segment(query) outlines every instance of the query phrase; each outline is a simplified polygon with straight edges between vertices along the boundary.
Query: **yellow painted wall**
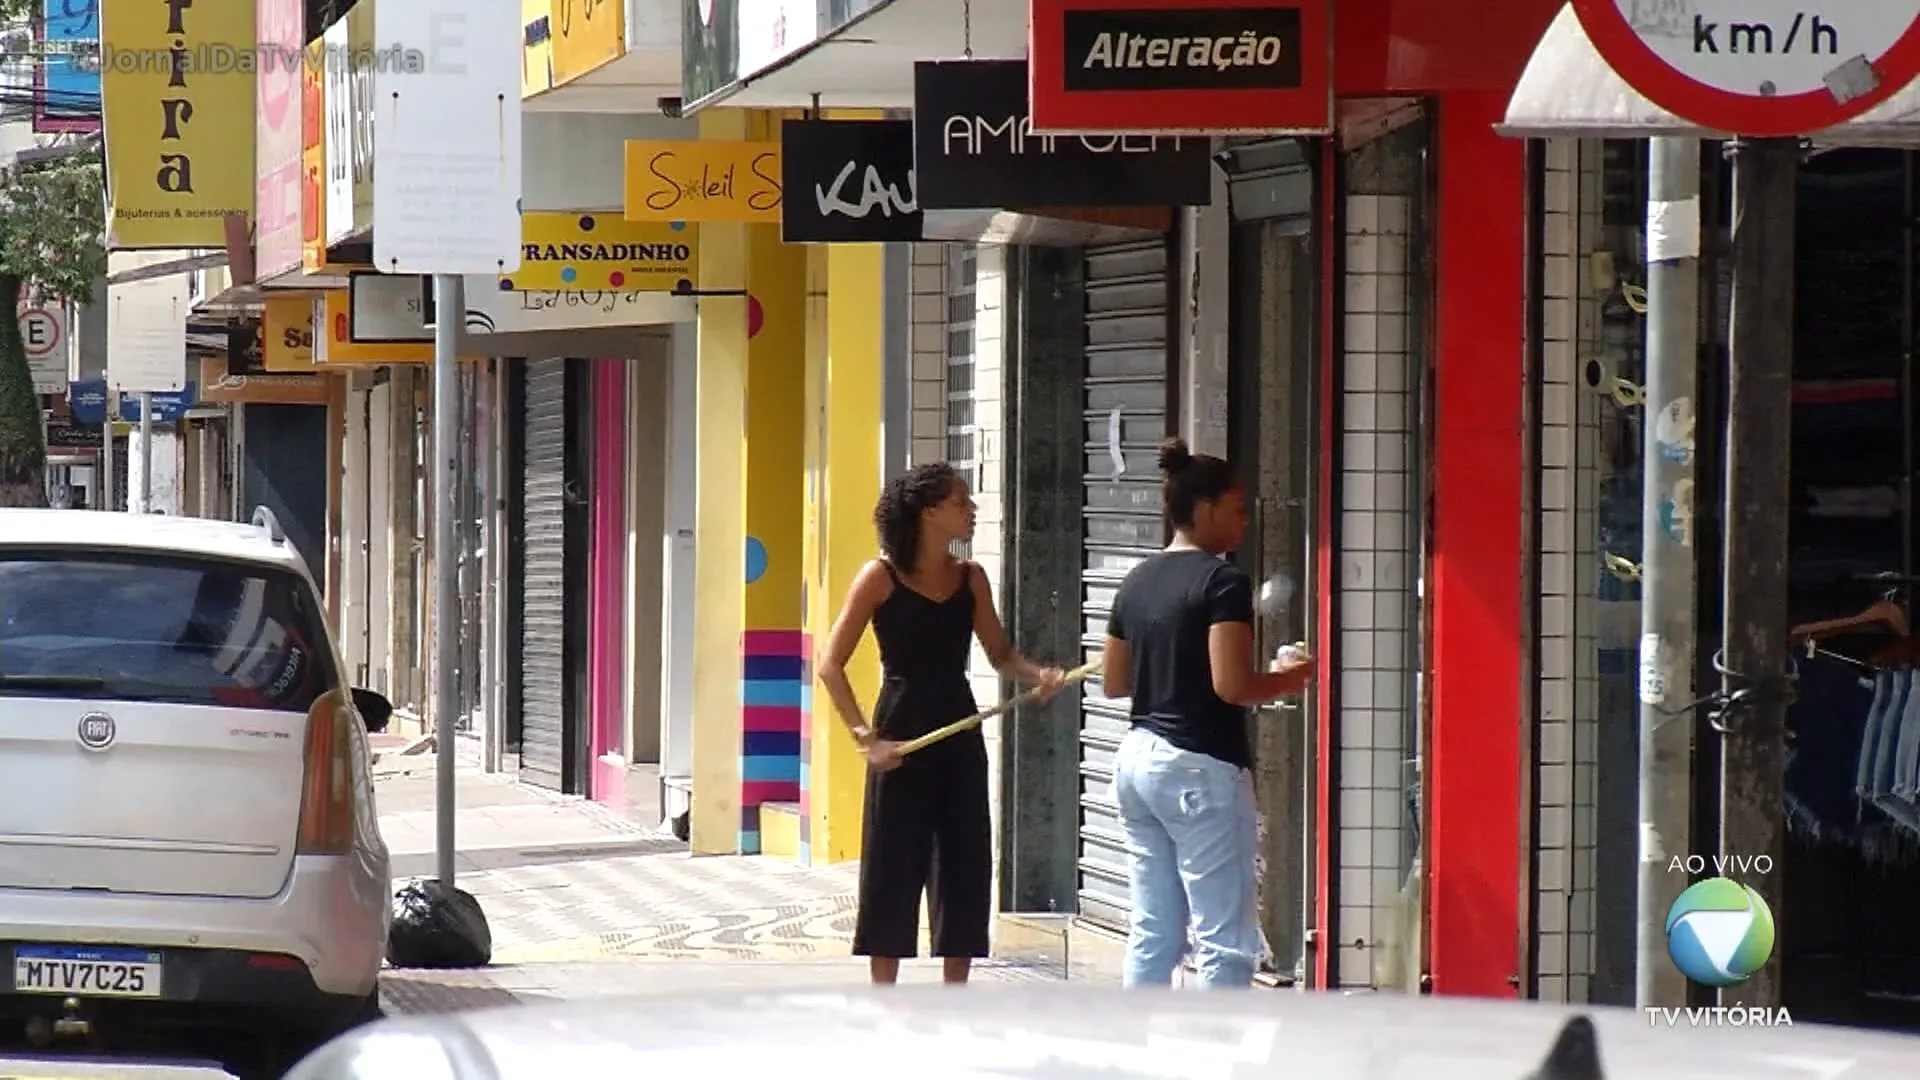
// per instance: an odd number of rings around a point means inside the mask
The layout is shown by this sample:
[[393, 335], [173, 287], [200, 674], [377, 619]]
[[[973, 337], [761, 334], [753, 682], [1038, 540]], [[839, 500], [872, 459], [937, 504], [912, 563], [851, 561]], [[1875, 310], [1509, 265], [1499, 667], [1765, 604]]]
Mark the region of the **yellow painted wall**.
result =
[[[790, 748], [766, 754], [764, 735], [792, 740], [799, 731], [803, 697], [797, 672], [767, 677], [764, 664], [751, 678], [747, 654], [776, 667], [799, 665], [804, 561], [804, 421], [806, 248], [781, 243], [778, 225], [705, 223], [700, 232], [697, 382], [696, 561], [692, 845], [695, 854], [760, 850], [759, 804], [797, 800], [800, 759]], [[700, 117], [704, 141], [753, 141], [778, 138], [774, 120], [740, 111], [708, 111]]]
[[[826, 296], [813, 302], [806, 401], [809, 424], [807, 452], [811, 520], [817, 522], [808, 583], [808, 620], [816, 650], [824, 646], [828, 631], [857, 572], [878, 550], [871, 518], [881, 479], [884, 333], [884, 249], [879, 245], [830, 245], [816, 257], [825, 267]], [[816, 865], [859, 858], [865, 764], [817, 682], [809, 744], [808, 841], [803, 854]], [[869, 710], [876, 700], [880, 681], [878, 654], [869, 631], [847, 669], [857, 698]]]
[[[803, 618], [814, 659], [824, 649], [839, 599], [828, 592], [824, 522], [825, 451], [827, 444], [826, 380], [827, 376], [829, 247], [824, 245], [807, 246], [805, 324], [803, 542], [805, 589]], [[802, 864], [826, 861], [827, 849], [823, 844], [819, 858], [812, 855], [812, 841], [829, 798], [817, 785], [832, 772], [832, 759], [821, 749], [831, 728], [842, 725], [826, 692], [811, 675], [818, 663], [809, 663], [803, 734], [803, 790], [800, 805], [805, 822], [797, 856]]]
[[[746, 463], [744, 438], [748, 349], [745, 297], [701, 298], [697, 318], [695, 539], [701, 557], [696, 558], [693, 678], [691, 849], [696, 854], [728, 854], [738, 850], [741, 821], [740, 756], [741, 642], [744, 608], [745, 501], [742, 494]], [[748, 288], [749, 236], [747, 225], [713, 224], [699, 229], [700, 261], [697, 284], [702, 291], [743, 291]], [[699, 115], [702, 139], [748, 139], [749, 116], [736, 110], [707, 110]]]
[[[743, 648], [742, 807], [799, 803], [804, 756], [800, 752], [804, 710], [804, 424], [806, 247], [782, 243], [779, 224], [749, 225], [750, 338], [746, 403], [746, 532], [749, 551]], [[741, 848], [750, 852], [764, 851], [761, 826], [767, 814], [743, 814]], [[764, 138], [778, 139], [777, 120], [768, 120]], [[796, 825], [792, 839], [804, 844], [804, 828]], [[791, 856], [798, 845], [782, 845]]]
[[749, 342], [746, 405], [746, 535], [760, 542], [767, 555], [765, 574], [745, 589], [745, 625], [748, 630], [799, 630], [801, 625], [804, 423], [800, 404], [804, 398], [806, 246], [781, 243], [779, 225], [749, 225], [749, 290], [760, 315], [760, 326]]

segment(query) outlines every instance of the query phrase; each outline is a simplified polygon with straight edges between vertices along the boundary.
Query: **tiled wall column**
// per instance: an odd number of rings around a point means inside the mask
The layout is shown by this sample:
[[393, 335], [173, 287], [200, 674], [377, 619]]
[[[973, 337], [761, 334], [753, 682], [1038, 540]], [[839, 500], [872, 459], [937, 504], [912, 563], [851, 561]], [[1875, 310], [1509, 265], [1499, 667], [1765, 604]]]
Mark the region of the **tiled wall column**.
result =
[[1598, 712], [1593, 597], [1597, 570], [1593, 458], [1601, 401], [1584, 386], [1582, 354], [1597, 346], [1599, 297], [1582, 296], [1578, 284], [1598, 222], [1600, 186], [1592, 173], [1598, 153], [1569, 138], [1547, 142], [1543, 240], [1544, 294], [1533, 301], [1542, 305], [1542, 374], [1539, 452], [1539, 714], [1535, 872], [1537, 936], [1533, 948], [1539, 997], [1549, 1000], [1586, 1002], [1593, 970], [1595, 721]]
[[910, 348], [911, 352], [911, 460], [916, 463], [942, 459], [946, 457], [947, 333], [947, 244], [923, 243], [912, 247]]
[[[1004, 445], [1004, 374], [1008, 350], [1008, 268], [1010, 249], [1001, 245], [981, 245], [977, 248], [974, 293], [972, 388], [972, 446], [977, 510], [975, 533], [970, 553], [993, 587], [996, 604], [1001, 604], [1006, 588], [1007, 469], [1001, 452]], [[1002, 835], [1002, 717], [984, 724], [990, 774], [990, 797], [995, 837]], [[1003, 682], [975, 641], [970, 671], [975, 699], [983, 709], [999, 703]], [[997, 895], [1001, 859], [995, 858], [995, 890]], [[959, 389], [949, 386], [950, 398]]]
[[1407, 791], [1418, 749], [1408, 743], [1418, 670], [1416, 469], [1419, 462], [1415, 357], [1410, 348], [1409, 310], [1411, 198], [1354, 194], [1346, 199], [1343, 354], [1341, 358], [1338, 589], [1339, 675], [1338, 929], [1340, 941], [1334, 980], [1340, 985], [1407, 986], [1411, 936], [1418, 932], [1418, 903], [1401, 903], [1411, 845]]

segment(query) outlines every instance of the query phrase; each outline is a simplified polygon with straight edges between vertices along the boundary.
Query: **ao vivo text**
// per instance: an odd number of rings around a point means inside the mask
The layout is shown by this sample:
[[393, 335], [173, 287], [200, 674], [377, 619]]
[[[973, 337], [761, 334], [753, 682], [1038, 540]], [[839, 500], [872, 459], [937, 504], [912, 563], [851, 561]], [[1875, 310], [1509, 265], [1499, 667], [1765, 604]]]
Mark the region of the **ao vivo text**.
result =
[[1667, 867], [1668, 873], [1684, 873], [1697, 876], [1711, 871], [1714, 876], [1746, 878], [1771, 874], [1774, 868], [1774, 860], [1768, 855], [1717, 855], [1675, 855], [1670, 857]]
[[1789, 1010], [1782, 1007], [1733, 1006], [1675, 1007], [1650, 1007], [1644, 1009], [1651, 1027], [1686, 1028], [1794, 1026]]

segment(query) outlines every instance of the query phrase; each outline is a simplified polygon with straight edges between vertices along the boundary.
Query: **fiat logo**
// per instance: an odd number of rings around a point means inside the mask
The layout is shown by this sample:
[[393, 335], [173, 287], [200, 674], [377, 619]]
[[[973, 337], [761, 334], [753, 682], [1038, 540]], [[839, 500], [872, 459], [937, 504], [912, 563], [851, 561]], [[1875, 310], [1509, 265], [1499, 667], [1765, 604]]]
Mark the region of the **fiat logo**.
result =
[[78, 726], [78, 740], [82, 746], [90, 750], [105, 750], [113, 744], [117, 734], [115, 722], [111, 716], [100, 712], [92, 712], [81, 717]]

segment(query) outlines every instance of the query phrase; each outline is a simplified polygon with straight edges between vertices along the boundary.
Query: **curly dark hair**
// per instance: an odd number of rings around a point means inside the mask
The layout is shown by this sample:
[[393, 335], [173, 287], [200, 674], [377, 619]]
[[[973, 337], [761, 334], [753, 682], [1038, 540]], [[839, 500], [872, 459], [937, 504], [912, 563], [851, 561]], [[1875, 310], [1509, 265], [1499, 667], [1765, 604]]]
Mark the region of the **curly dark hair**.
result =
[[916, 466], [906, 473], [888, 480], [883, 487], [874, 512], [874, 520], [882, 553], [901, 573], [911, 573], [915, 568], [924, 512], [942, 502], [952, 494], [960, 475], [947, 462], [931, 462]]

